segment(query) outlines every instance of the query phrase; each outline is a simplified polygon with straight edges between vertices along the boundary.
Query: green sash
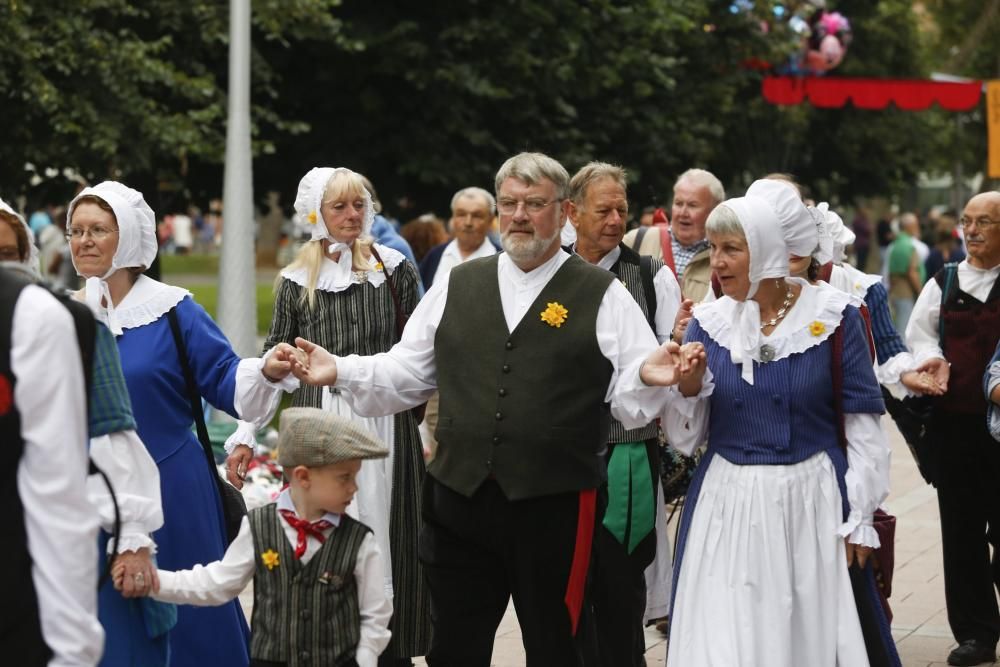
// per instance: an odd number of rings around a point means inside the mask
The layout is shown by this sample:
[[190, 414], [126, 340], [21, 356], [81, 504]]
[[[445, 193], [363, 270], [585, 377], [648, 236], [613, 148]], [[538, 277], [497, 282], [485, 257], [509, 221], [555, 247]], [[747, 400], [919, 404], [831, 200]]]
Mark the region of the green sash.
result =
[[626, 442], [616, 444], [608, 464], [608, 505], [603, 522], [606, 529], [621, 543], [626, 546], [630, 555], [641, 541], [653, 530], [655, 513], [655, 498], [645, 442]]

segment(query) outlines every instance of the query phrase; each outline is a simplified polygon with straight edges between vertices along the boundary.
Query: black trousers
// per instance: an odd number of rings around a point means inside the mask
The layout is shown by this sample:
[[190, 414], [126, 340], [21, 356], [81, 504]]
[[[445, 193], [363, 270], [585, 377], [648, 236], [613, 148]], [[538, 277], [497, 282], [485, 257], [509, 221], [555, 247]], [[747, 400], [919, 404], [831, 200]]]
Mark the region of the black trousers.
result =
[[[592, 595], [597, 642], [602, 667], [634, 667], [644, 665], [645, 642], [643, 622], [646, 605], [645, 569], [654, 561], [656, 545], [655, 529], [640, 542], [632, 553], [628, 553], [627, 546], [621, 543], [602, 525], [595, 535], [594, 556], [591, 568], [592, 576]], [[663, 521], [662, 506], [656, 506], [656, 486], [659, 482], [659, 456], [657, 440], [646, 441], [646, 449], [653, 486], [650, 490], [654, 503], [655, 521]], [[606, 497], [608, 490], [606, 485], [599, 491]]]
[[[526, 653], [526, 667], [577, 667], [594, 664], [596, 649], [593, 645], [592, 617], [585, 601], [576, 636], [572, 632], [565, 599], [576, 539], [579, 508], [579, 493], [567, 493], [509, 502], [496, 482], [489, 479], [469, 498], [449, 489], [428, 473], [423, 486], [423, 524], [418, 548], [431, 596], [431, 613], [434, 630], [431, 648], [426, 658], [431, 667], [489, 667], [496, 631], [512, 596]], [[600, 522], [604, 512], [598, 500], [596, 524]]]
[[1000, 590], [1000, 445], [988, 434], [984, 415], [937, 414], [932, 426], [935, 444], [939, 449], [936, 464], [938, 471], [938, 497], [941, 521], [946, 602], [950, 627], [957, 641], [975, 639], [994, 647], [1000, 637], [1000, 612], [997, 605], [995, 589]]

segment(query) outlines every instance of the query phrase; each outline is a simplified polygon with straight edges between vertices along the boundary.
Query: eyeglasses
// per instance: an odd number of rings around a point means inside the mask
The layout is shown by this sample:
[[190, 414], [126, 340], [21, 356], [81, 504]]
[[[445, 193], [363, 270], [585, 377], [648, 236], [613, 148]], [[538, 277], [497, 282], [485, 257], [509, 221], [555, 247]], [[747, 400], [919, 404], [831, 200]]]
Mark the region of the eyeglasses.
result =
[[562, 201], [563, 200], [558, 198], [550, 200], [535, 199], [519, 200], [508, 198], [500, 198], [497, 203], [497, 208], [499, 212], [505, 215], [511, 215], [515, 213], [519, 205], [523, 204], [525, 211], [530, 214], [534, 215], [539, 213], [551, 204]]
[[963, 216], [959, 221], [959, 225], [965, 229], [968, 229], [974, 222], [979, 229], [988, 229], [1000, 225], [1000, 220], [993, 220], [983, 217], [972, 219]]
[[95, 241], [102, 241], [112, 234], [118, 233], [118, 229], [103, 227], [98, 225], [87, 229], [74, 227], [70, 227], [65, 234], [66, 238], [73, 241], [81, 241], [85, 236], [89, 234], [90, 238]]

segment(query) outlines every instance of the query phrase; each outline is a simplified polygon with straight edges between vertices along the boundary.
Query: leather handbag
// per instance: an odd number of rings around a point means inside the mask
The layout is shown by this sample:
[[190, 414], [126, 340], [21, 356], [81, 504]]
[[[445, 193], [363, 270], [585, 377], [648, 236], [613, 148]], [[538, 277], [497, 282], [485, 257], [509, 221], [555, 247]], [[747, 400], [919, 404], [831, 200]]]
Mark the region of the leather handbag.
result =
[[221, 477], [218, 472], [205, 421], [200, 395], [196, 386], [184, 344], [175, 307], [167, 313], [186, 384], [188, 396], [195, 421], [199, 441], [203, 448], [210, 473], [217, 485], [224, 517], [224, 524], [226, 544], [230, 544], [238, 534], [243, 518], [247, 513], [247, 507], [241, 492]]
[[[370, 249], [377, 262], [382, 265], [386, 278], [386, 283], [389, 289], [393, 301], [396, 323], [396, 339], [397, 343], [401, 339], [406, 323], [410, 316], [404, 312], [391, 274], [379, 255], [373, 243]], [[423, 421], [426, 409], [426, 402], [411, 409], [413, 415], [418, 425]]]

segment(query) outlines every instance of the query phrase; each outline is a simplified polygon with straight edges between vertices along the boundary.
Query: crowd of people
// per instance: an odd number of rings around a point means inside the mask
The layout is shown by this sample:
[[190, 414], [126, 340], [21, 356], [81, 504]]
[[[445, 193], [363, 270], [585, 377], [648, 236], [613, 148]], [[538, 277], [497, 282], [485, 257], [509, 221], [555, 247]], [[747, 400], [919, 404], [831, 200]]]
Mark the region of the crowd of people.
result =
[[[4, 654], [20, 665], [257, 665], [409, 666], [420, 655], [431, 665], [489, 666], [499, 622], [513, 599], [528, 665], [643, 666], [645, 625], [656, 623], [668, 632], [667, 665], [899, 665], [886, 597], [893, 541], [880, 507], [890, 491], [889, 448], [882, 421], [887, 402], [929, 401], [921, 469], [936, 486], [941, 513], [947, 615], [958, 646], [946, 658], [952, 666], [994, 661], [998, 639], [1000, 423], [1000, 192], [985, 192], [970, 199], [954, 223], [960, 238], [922, 254], [918, 219], [904, 215], [886, 253], [884, 278], [845, 261], [857, 236], [826, 203], [814, 204], [787, 174], [763, 175], [739, 196], [727, 197], [719, 178], [698, 168], [677, 177], [670, 210], [643, 211], [649, 222], [631, 231], [627, 173], [619, 166], [591, 161], [571, 176], [559, 162], [541, 153], [520, 153], [501, 164], [491, 190], [471, 185], [455, 191], [449, 220], [421, 219], [404, 226], [407, 243], [383, 216], [372, 183], [347, 167], [315, 167], [301, 178], [293, 207], [305, 240], [276, 279], [274, 312], [260, 357], [241, 359], [189, 292], [146, 276], [161, 245], [154, 213], [139, 191], [110, 180], [82, 190], [68, 205], [60, 229], [79, 289], [58, 289], [42, 279], [44, 241], [16, 210], [0, 201], [0, 425], [17, 462], [0, 483], [9, 508], [3, 564], [9, 598], [0, 626]], [[292, 404], [281, 413], [277, 456], [287, 485], [271, 503], [246, 513], [233, 498], [255, 454], [255, 433], [273, 418], [286, 391]], [[667, 448], [701, 457], [687, 492], [672, 559], [660, 471]], [[193, 430], [203, 400], [242, 421], [226, 443], [228, 487]], [[252, 580], [255, 600], [249, 626], [236, 597]]]

